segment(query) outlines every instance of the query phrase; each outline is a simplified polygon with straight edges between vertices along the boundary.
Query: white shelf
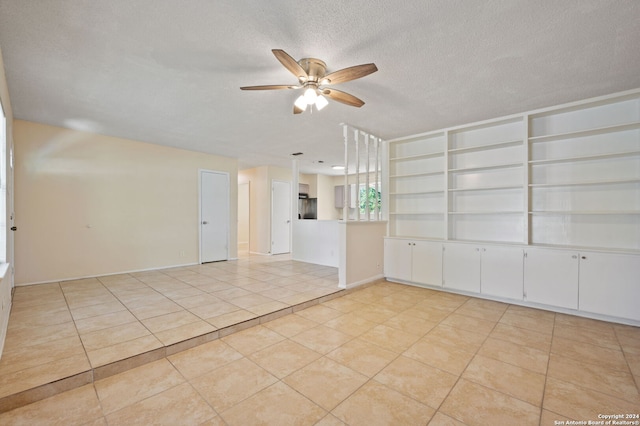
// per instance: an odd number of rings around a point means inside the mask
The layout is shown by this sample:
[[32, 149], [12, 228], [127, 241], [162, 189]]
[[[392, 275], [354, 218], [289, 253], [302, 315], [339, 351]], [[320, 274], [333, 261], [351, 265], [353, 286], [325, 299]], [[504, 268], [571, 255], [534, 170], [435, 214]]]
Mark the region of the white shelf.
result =
[[399, 216], [406, 215], [444, 215], [444, 212], [389, 212], [389, 215], [395, 215]]
[[444, 171], [435, 171], [433, 172], [414, 173], [408, 174], [404, 174], [394, 175], [388, 176], [391, 178], [400, 178], [413, 177], [426, 176], [441, 175], [445, 173]]
[[523, 143], [523, 140], [515, 140], [513, 141], [501, 142], [475, 146], [457, 148], [449, 149], [448, 152], [454, 154], [466, 152], [481, 151], [486, 150], [503, 148], [520, 145]]
[[422, 195], [444, 193], [444, 192], [443, 188], [439, 190], [421, 191], [413, 192], [390, 192], [389, 195], [392, 196], [403, 196]]
[[398, 157], [390, 158], [389, 161], [397, 161], [414, 160], [432, 158], [441, 157], [445, 154], [441, 150], [440, 152], [428, 153], [415, 155]]
[[620, 152], [603, 154], [584, 156], [568, 157], [564, 158], [552, 159], [534, 160], [528, 162], [532, 165], [544, 164], [548, 164], [579, 161], [583, 161], [605, 159], [620, 157], [624, 157], [636, 155], [640, 155], [640, 150], [636, 150], [634, 151]]
[[630, 130], [640, 129], [640, 122], [634, 122], [625, 124], [609, 126], [591, 129], [563, 133], [547, 135], [529, 137], [529, 141], [533, 143], [538, 142], [542, 142], [587, 136]]
[[519, 167], [523, 166], [523, 163], [519, 162], [518, 163], [496, 164], [483, 166], [463, 168], [449, 169], [450, 174], [451, 173], [457, 172], [461, 173], [475, 171], [493, 170], [498, 169], [502, 169]]
[[477, 191], [481, 191], [500, 190], [523, 189], [523, 185], [509, 185], [507, 186], [493, 186], [489, 187], [467, 188], [449, 188], [448, 191], [451, 192], [456, 192]]
[[614, 248], [603, 246], [586, 246], [566, 245], [560, 244], [538, 243], [531, 243], [530, 245], [534, 247], [546, 248], [559, 249], [566, 249], [582, 251], [597, 252], [609, 252], [623, 254], [640, 254], [640, 250], [630, 249], [622, 249]]
[[569, 182], [549, 183], [529, 184], [529, 187], [534, 188], [554, 187], [577, 186], [587, 186], [600, 185], [621, 184], [640, 183], [640, 178], [635, 179], [608, 180], [597, 180], [577, 182]]
[[609, 210], [595, 211], [588, 210], [584, 211], [570, 211], [572, 210], [564, 211], [547, 211], [533, 211], [528, 214], [535, 215], [640, 215], [640, 210], [622, 211]]
[[520, 214], [520, 215], [524, 213], [523, 211], [468, 211], [464, 212], [458, 211], [451, 211], [447, 213], [450, 215], [501, 215]]

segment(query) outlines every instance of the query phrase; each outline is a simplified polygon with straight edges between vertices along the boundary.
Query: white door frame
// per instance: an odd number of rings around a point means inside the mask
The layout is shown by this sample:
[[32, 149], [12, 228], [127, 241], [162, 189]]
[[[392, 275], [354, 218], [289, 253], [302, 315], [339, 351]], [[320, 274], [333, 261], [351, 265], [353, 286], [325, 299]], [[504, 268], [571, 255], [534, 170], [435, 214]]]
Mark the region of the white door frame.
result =
[[[269, 253], [273, 255], [273, 226], [274, 222], [273, 218], [274, 214], [274, 206], [273, 193], [274, 183], [276, 182], [288, 184], [290, 189], [290, 195], [293, 191], [292, 185], [291, 181], [287, 181], [275, 179], [271, 179], [271, 198], [271, 210], [270, 214], [271, 218], [270, 222], [270, 242]], [[288, 245], [289, 249], [288, 253], [292, 253], [292, 229], [293, 231], [292, 222], [292, 216], [291, 218], [292, 210], [291, 205], [288, 210], [290, 215], [289, 222], [289, 240]], [[291, 196], [288, 197], [291, 199]]]
[[[202, 173], [212, 173], [224, 175], [227, 177], [228, 194], [231, 194], [230, 181], [230, 175], [228, 172], [206, 169], [198, 169], [198, 174], [197, 178], [198, 182], [198, 224], [197, 222], [198, 230], [198, 263], [202, 265], [202, 209], [202, 186], [201, 181]], [[227, 251], [227, 261], [229, 258], [229, 245], [230, 223], [229, 224], [230, 216], [230, 212], [231, 204], [229, 199], [228, 205], [227, 216], [226, 243]]]

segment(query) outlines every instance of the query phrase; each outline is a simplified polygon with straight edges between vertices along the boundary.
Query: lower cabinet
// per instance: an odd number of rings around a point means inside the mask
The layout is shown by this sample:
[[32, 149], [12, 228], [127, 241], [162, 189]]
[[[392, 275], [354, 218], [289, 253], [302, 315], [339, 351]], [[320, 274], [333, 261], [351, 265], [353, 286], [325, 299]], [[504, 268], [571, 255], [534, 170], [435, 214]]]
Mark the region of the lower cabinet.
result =
[[481, 266], [480, 249], [474, 245], [460, 244], [445, 244], [444, 249], [443, 287], [446, 288], [471, 292], [480, 293], [480, 277]]
[[436, 286], [442, 286], [442, 244], [435, 242], [415, 240], [391, 239], [385, 239], [384, 248], [384, 275], [389, 278], [394, 278], [399, 280]]
[[443, 255], [442, 244], [428, 241], [415, 241], [413, 246], [412, 259], [412, 281], [422, 284], [426, 284], [436, 286], [442, 286], [443, 272]]
[[579, 253], [570, 251], [527, 248], [525, 252], [524, 273], [524, 300], [531, 302], [572, 309], [578, 309], [578, 295]]
[[412, 241], [399, 239], [385, 239], [384, 244], [384, 273], [385, 277], [398, 279], [404, 281], [412, 281]]
[[582, 311], [631, 319], [640, 321], [640, 256], [622, 254], [594, 253], [581, 253], [580, 260], [580, 274], [579, 309]]
[[636, 254], [593, 252], [583, 252], [567, 249], [523, 246], [479, 245], [468, 243], [446, 242], [385, 238], [385, 277], [432, 286], [441, 286], [445, 289], [474, 293], [492, 298], [538, 304], [553, 308], [576, 310], [581, 312], [640, 322], [640, 255]]
[[523, 300], [523, 249], [519, 247], [512, 247], [490, 246], [481, 248], [481, 293], [487, 295], [516, 300]]
[[523, 295], [523, 248], [513, 247], [489, 246], [478, 246], [471, 244], [445, 244], [444, 259], [444, 277], [443, 287], [522, 301]]

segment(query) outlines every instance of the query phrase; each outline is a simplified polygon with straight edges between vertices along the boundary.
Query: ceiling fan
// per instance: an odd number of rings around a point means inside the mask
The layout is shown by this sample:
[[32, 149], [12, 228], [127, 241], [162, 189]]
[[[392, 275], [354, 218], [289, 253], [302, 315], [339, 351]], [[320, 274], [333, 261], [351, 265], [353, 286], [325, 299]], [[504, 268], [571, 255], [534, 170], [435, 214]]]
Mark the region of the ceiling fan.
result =
[[350, 106], [359, 107], [364, 106], [364, 101], [348, 93], [327, 87], [327, 86], [357, 79], [378, 71], [376, 65], [372, 63], [354, 66], [326, 74], [326, 64], [321, 60], [314, 58], [304, 58], [297, 61], [281, 49], [272, 49], [273, 55], [294, 75], [298, 78], [298, 85], [266, 85], [241, 87], [240, 90], [268, 90], [291, 89], [304, 89], [304, 93], [295, 100], [293, 114], [299, 114], [306, 110], [307, 106], [314, 104], [319, 111], [328, 104], [326, 97]]

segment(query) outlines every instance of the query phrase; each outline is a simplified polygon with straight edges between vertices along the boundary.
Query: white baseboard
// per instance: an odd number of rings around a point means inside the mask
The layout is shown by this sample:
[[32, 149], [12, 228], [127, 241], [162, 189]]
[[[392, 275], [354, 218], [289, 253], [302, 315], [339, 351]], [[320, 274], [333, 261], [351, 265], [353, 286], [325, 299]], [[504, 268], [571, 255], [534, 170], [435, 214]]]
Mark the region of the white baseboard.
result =
[[367, 278], [356, 282], [351, 283], [347, 283], [346, 286], [339, 285], [340, 288], [352, 289], [353, 288], [366, 284], [385, 278], [383, 274], [379, 274], [372, 277]]
[[96, 275], [81, 276], [73, 277], [68, 277], [52, 280], [43, 281], [26, 283], [15, 283], [14, 286], [24, 286], [44, 284], [59, 282], [78, 280], [82, 279], [95, 278], [109, 276], [132, 273], [152, 271], [155, 270], [160, 270], [173, 268], [184, 267], [199, 265], [199, 263], [188, 263], [186, 264], [172, 265], [155, 267], [133, 270], [121, 271], [117, 272], [107, 273]]

